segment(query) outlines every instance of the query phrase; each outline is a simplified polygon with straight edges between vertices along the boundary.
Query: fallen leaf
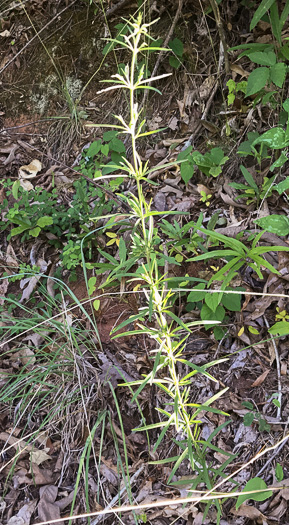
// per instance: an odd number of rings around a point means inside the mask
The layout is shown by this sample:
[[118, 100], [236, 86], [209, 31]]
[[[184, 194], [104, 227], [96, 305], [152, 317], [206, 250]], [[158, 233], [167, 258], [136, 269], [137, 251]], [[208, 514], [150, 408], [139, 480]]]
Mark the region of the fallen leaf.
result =
[[2, 450], [2, 453], [8, 448], [7, 445], [8, 444], [12, 446], [20, 451], [24, 453], [31, 452], [33, 448], [32, 445], [28, 444], [23, 440], [21, 438], [19, 439], [16, 437], [12, 435], [7, 432], [1, 432], [0, 435], [0, 440], [4, 441], [6, 444], [6, 446], [4, 450]]
[[32, 500], [32, 501], [22, 507], [15, 516], [13, 516], [8, 520], [7, 525], [29, 525], [31, 517], [36, 507], [37, 501], [38, 500]]
[[35, 159], [28, 165], [24, 165], [19, 168], [19, 170], [18, 174], [20, 179], [31, 179], [35, 177], [36, 177], [37, 173], [42, 170], [42, 165], [40, 161], [36, 159]]
[[0, 281], [0, 305], [3, 305], [5, 300], [5, 295], [8, 289], [9, 281], [6, 277], [6, 280], [5, 278]]
[[34, 189], [33, 185], [28, 181], [26, 180], [20, 179], [20, 186], [26, 191], [30, 191]]
[[243, 77], [248, 78], [249, 74], [249, 72], [245, 71], [242, 67], [237, 64], [231, 64], [231, 71], [237, 75], [240, 75], [242, 79]]
[[243, 504], [237, 509], [239, 510], [232, 509], [231, 511], [234, 515], [239, 516], [243, 516], [248, 518], [252, 520], [256, 520], [260, 518], [263, 520], [265, 517], [258, 509], [253, 506], [245, 505], [247, 504]]
[[114, 486], [117, 486], [119, 481], [118, 478], [114, 472], [104, 464], [102, 463], [99, 468], [100, 472], [105, 478], [108, 481]]
[[155, 206], [157, 211], [165, 211], [166, 209], [166, 198], [164, 194], [165, 193], [158, 191], [160, 192], [157, 192], [154, 198], [154, 204]]
[[5, 369], [0, 368], [0, 387], [4, 386], [5, 384], [11, 380], [11, 376], [13, 372], [13, 368]]
[[30, 459], [32, 463], [37, 463], [35, 464], [39, 465], [45, 461], [47, 460], [51, 460], [51, 456], [48, 455], [45, 450], [39, 450], [34, 448], [30, 454]]
[[264, 372], [252, 383], [251, 387], [255, 387], [259, 386], [263, 383], [270, 371], [269, 369]]
[[169, 122], [168, 125], [169, 128], [174, 131], [177, 129], [178, 129], [178, 119], [176, 117], [172, 117]]
[[12, 357], [12, 361], [20, 360], [18, 361], [20, 361], [22, 365], [31, 365], [35, 364], [36, 360], [35, 355], [33, 351], [30, 347], [22, 347], [24, 348], [20, 348], [17, 352], [13, 352]]
[[208, 189], [205, 185], [201, 184], [197, 184], [197, 190], [200, 195], [201, 195], [201, 192], [204, 192], [206, 196], [211, 194], [211, 190]]
[[[55, 503], [56, 498], [58, 493], [58, 488], [53, 485], [47, 485], [40, 488], [40, 500], [37, 508], [40, 521], [49, 521], [53, 525], [54, 520], [60, 520], [60, 508]], [[59, 525], [63, 523], [58, 521]]]
[[29, 284], [26, 287], [23, 291], [21, 299], [18, 301], [21, 303], [24, 301], [29, 299], [36, 286], [38, 282], [42, 276], [42, 274], [46, 272], [48, 266], [45, 260], [43, 259], [38, 259], [36, 265], [40, 268], [39, 273], [38, 275], [35, 275], [29, 278], [23, 279], [20, 282], [20, 287], [22, 290], [27, 283]]
[[31, 463], [31, 476], [32, 474], [31, 484], [41, 485], [45, 485], [53, 483], [54, 479], [53, 478], [53, 474], [51, 470], [43, 468], [42, 469], [35, 463]]

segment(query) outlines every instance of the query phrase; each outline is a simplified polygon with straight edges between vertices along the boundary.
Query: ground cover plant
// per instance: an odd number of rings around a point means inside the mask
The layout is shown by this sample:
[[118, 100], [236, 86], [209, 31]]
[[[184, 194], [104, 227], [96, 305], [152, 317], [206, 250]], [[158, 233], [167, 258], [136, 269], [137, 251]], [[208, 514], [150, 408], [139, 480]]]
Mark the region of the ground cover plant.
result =
[[[241, 523], [287, 521], [286, 484], [288, 478], [286, 422], [288, 418], [287, 398], [288, 314], [288, 200], [287, 151], [288, 143], [287, 52], [288, 3], [263, 0], [257, 5], [210, 1], [205, 7], [201, 2], [197, 9], [201, 40], [206, 35], [208, 48], [220, 57], [212, 64], [216, 77], [206, 74], [185, 43], [191, 22], [191, 2], [180, 1], [168, 33], [160, 29], [167, 10], [156, 4], [160, 18], [152, 21], [147, 2], [138, 2], [138, 10], [131, 10], [130, 2], [106, 6], [97, 2], [84, 2], [88, 21], [92, 15], [110, 16], [110, 9], [129, 9], [102, 42], [103, 59], [116, 58], [109, 75], [100, 75], [106, 84], [95, 94], [100, 105], [113, 107], [112, 115], [97, 111], [90, 121], [89, 112], [94, 106], [80, 106], [80, 94], [71, 109], [86, 114], [76, 134], [69, 135], [79, 156], [65, 152], [64, 163], [48, 149], [62, 148], [61, 127], [47, 125], [48, 165], [35, 159], [44, 148], [26, 133], [21, 143], [0, 149], [3, 156], [1, 200], [1, 330], [0, 397], [1, 447], [0, 481], [4, 524], [25, 516], [25, 523], [56, 520], [62, 515], [90, 514], [77, 521], [141, 523]], [[232, 23], [248, 29], [248, 41], [241, 43]], [[95, 74], [91, 72], [79, 85], [92, 85]], [[76, 145], [80, 134], [85, 134], [82, 147]], [[3, 10], [2, 30], [8, 27]], [[206, 75], [196, 89], [191, 86]], [[20, 149], [27, 142], [26, 157]], [[171, 105], [162, 107], [167, 97]], [[20, 496], [25, 487], [26, 501]], [[26, 13], [30, 22], [33, 10]]]

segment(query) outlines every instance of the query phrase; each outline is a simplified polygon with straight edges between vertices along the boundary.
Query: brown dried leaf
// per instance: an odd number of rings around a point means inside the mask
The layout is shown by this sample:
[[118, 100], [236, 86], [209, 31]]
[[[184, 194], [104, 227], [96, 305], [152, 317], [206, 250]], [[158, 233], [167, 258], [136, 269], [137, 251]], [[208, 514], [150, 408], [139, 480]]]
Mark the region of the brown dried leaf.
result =
[[270, 371], [270, 369], [269, 369], [264, 372], [252, 383], [251, 387], [255, 387], [259, 386], [263, 383]]
[[39, 465], [45, 461], [47, 460], [51, 460], [51, 456], [48, 455], [45, 450], [38, 450], [34, 448], [30, 454], [30, 460], [38, 465]]
[[15, 361], [20, 360], [20, 361], [23, 365], [27, 365], [27, 364], [31, 365], [35, 364], [36, 360], [35, 355], [33, 351], [30, 347], [24, 347], [15, 352], [14, 351], [11, 357], [11, 361]]
[[158, 191], [155, 196], [154, 199], [154, 204], [156, 208], [157, 211], [165, 211], [166, 209], [166, 198], [164, 193], [159, 191]]
[[2, 279], [0, 282], [0, 305], [3, 305], [5, 300], [5, 296], [8, 289], [9, 281], [7, 278], [6, 279]]
[[[0, 435], [0, 440], [4, 441], [7, 444], [11, 445], [16, 449], [21, 451], [21, 453], [27, 453], [32, 451], [33, 449], [32, 445], [27, 444], [24, 440], [18, 438], [12, 435], [7, 432], [1, 432]], [[6, 446], [5, 448], [7, 448], [7, 445]], [[4, 451], [5, 450], [1, 451], [4, 452]]]
[[[53, 485], [48, 485], [44, 487], [41, 487], [40, 492], [40, 500], [38, 504], [38, 516], [41, 521], [50, 521], [52, 525], [54, 524], [54, 520], [59, 520], [60, 516], [60, 508], [54, 503], [58, 493], [58, 488]], [[64, 522], [57, 522], [61, 525]]]
[[11, 378], [11, 374], [13, 373], [13, 369], [12, 368], [4, 369], [0, 368], [0, 387], [4, 386], [7, 382], [9, 382]]
[[37, 174], [42, 168], [42, 164], [39, 160], [35, 159], [28, 165], [24, 165], [19, 168], [19, 174], [18, 174], [20, 179], [30, 179], [35, 178]]
[[36, 507], [37, 501], [38, 500], [33, 500], [29, 502], [30, 503], [24, 505], [18, 512], [15, 516], [13, 516], [8, 520], [7, 525], [29, 525], [31, 517]]
[[210, 95], [211, 91], [215, 84], [215, 79], [213, 76], [209, 75], [204, 81], [201, 85], [199, 89], [199, 95], [201, 99], [205, 99], [206, 98]]
[[242, 504], [237, 510], [233, 509], [231, 511], [234, 515], [239, 516], [243, 516], [248, 518], [252, 520], [259, 520], [261, 517], [262, 521], [265, 517], [258, 509], [253, 506], [245, 505], [247, 504]]
[[101, 473], [105, 478], [108, 481], [114, 486], [117, 486], [118, 484], [118, 476], [108, 467], [104, 464], [102, 463], [99, 469]]
[[240, 75], [242, 79], [243, 77], [248, 78], [249, 74], [249, 72], [245, 71], [242, 67], [237, 64], [231, 64], [231, 71], [237, 75]]
[[31, 470], [32, 475], [31, 484], [43, 485], [52, 484], [54, 480], [53, 479], [53, 474], [51, 470], [47, 469], [42, 469], [35, 463], [31, 463]]
[[23, 279], [20, 282], [20, 287], [22, 290], [27, 283], [26, 287], [23, 291], [22, 296], [19, 302], [21, 303], [24, 301], [29, 299], [35, 288], [38, 282], [41, 277], [41, 274], [46, 272], [48, 266], [45, 260], [41, 258], [37, 260], [37, 266], [40, 267], [40, 271], [38, 275], [35, 275], [29, 278]]

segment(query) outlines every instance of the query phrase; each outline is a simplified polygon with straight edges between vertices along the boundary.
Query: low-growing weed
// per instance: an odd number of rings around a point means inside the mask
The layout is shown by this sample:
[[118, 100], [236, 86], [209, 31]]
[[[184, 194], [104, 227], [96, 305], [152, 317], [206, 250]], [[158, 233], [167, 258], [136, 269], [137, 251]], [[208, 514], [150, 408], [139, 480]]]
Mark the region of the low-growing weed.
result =
[[195, 171], [195, 166], [203, 173], [208, 176], [217, 177], [222, 173], [222, 167], [229, 159], [229, 157], [225, 155], [223, 150], [219, 147], [215, 147], [203, 155], [197, 151], [192, 151], [193, 149], [191, 145], [183, 151], [179, 153], [177, 160], [180, 161], [187, 161], [181, 163], [181, 175], [183, 180], [187, 184], [192, 177]]
[[[124, 162], [126, 150], [122, 141], [117, 137], [118, 133], [112, 130], [104, 133], [102, 139], [99, 139], [92, 142], [89, 147], [84, 149], [82, 155], [78, 169], [82, 173], [91, 179], [100, 177], [104, 175], [107, 175], [116, 171], [121, 162]], [[123, 178], [119, 177], [118, 179], [112, 179], [109, 183], [111, 187], [119, 186], [120, 183], [123, 182]]]
[[261, 432], [265, 431], [270, 432], [271, 427], [266, 420], [262, 415], [254, 406], [251, 402], [247, 401], [242, 402], [242, 404], [245, 408], [249, 410], [244, 416], [244, 417], [243, 421], [245, 426], [250, 426], [253, 424], [254, 420], [256, 420], [258, 424], [259, 430]]
[[81, 262], [81, 250], [80, 246], [82, 239], [86, 238], [83, 247], [87, 260], [91, 260], [93, 251], [97, 245], [97, 240], [85, 236], [94, 229], [94, 222], [93, 217], [108, 213], [112, 210], [113, 202], [106, 199], [105, 192], [83, 179], [79, 179], [72, 184], [73, 193], [71, 204], [67, 206], [61, 196], [61, 192], [56, 188], [49, 191], [37, 187], [29, 192], [20, 187], [17, 191], [17, 200], [12, 197], [12, 184], [7, 186], [6, 197], [0, 207], [2, 214], [2, 219], [0, 223], [2, 230], [10, 229], [7, 237], [8, 241], [14, 237], [19, 236], [22, 242], [32, 239], [40, 235], [47, 236], [48, 243], [61, 250], [60, 257], [64, 268], [74, 270]]

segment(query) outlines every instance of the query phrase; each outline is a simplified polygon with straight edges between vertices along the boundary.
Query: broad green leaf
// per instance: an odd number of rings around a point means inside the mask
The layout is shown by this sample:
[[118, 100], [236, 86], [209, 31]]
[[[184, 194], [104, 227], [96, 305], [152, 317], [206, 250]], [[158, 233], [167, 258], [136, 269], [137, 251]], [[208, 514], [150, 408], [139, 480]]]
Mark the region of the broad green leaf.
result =
[[245, 97], [247, 97], [253, 95], [257, 93], [265, 87], [269, 79], [269, 68], [265, 67], [260, 67], [252, 71], [248, 78], [247, 89]]
[[93, 157], [99, 153], [101, 145], [101, 141], [99, 140], [92, 142], [88, 149], [85, 153], [87, 157]]
[[181, 63], [180, 59], [175, 56], [170, 56], [169, 58], [169, 62], [170, 66], [174, 68], [174, 69], [178, 69], [180, 67]]
[[44, 216], [40, 218], [39, 218], [37, 222], [37, 226], [41, 227], [39, 228], [44, 228], [46, 226], [52, 225], [53, 223], [53, 218], [48, 216]]
[[227, 293], [226, 295], [225, 291], [222, 298], [222, 303], [225, 308], [230, 311], [236, 312], [241, 310], [241, 294], [233, 294]]
[[248, 409], [251, 410], [255, 409], [254, 408], [254, 405], [250, 402], [249, 401], [245, 401], [241, 403], [242, 405], [243, 406]]
[[219, 304], [219, 294], [217, 293], [206, 293], [205, 300], [206, 305], [214, 312], [215, 312]]
[[216, 177], [220, 175], [222, 171], [221, 167], [217, 166], [213, 166], [215, 167], [210, 168], [209, 173], [211, 175], [214, 177]]
[[108, 156], [109, 152], [109, 144], [105, 144], [101, 146], [101, 152], [104, 156]]
[[258, 7], [255, 12], [250, 25], [250, 31], [253, 29], [265, 14], [271, 7], [276, 0], [262, 0], [261, 4]]
[[285, 177], [287, 178], [281, 182], [278, 184], [277, 184], [275, 188], [279, 194], [280, 195], [284, 192], [289, 189], [289, 177]]
[[277, 63], [276, 62], [276, 56], [274, 52], [272, 51], [267, 52], [263, 52], [257, 51], [259, 52], [254, 52], [249, 54], [250, 59], [254, 62], [259, 65], [268, 66], [272, 66]]
[[227, 162], [225, 161], [229, 158], [224, 156], [224, 152], [221, 148], [217, 147], [211, 149], [210, 154], [211, 158], [215, 164], [219, 165], [224, 159], [227, 159], [223, 162]]
[[[210, 309], [205, 303], [202, 307], [200, 314], [203, 321], [223, 321], [223, 320], [225, 316], [225, 309], [220, 305], [216, 308], [215, 312]], [[206, 327], [204, 328], [208, 329], [215, 325], [212, 324], [209, 324], [204, 326]]]
[[119, 139], [117, 138], [113, 138], [109, 144], [109, 146], [110, 150], [117, 151], [115, 152], [121, 153], [125, 153], [126, 151], [124, 143]]
[[91, 295], [93, 294], [96, 288], [96, 277], [94, 276], [90, 278], [89, 277], [88, 284], [88, 294]]
[[192, 146], [189, 146], [189, 147], [182, 151], [178, 154], [177, 161], [179, 161], [183, 160], [188, 159], [192, 151]]
[[280, 46], [281, 44], [281, 32], [282, 28], [281, 19], [279, 16], [279, 13], [278, 6], [277, 2], [274, 2], [270, 9], [270, 16], [272, 28], [273, 35], [274, 35]]
[[289, 323], [285, 321], [281, 321], [276, 323], [268, 330], [271, 335], [279, 335], [281, 336], [289, 334]]
[[184, 50], [184, 46], [182, 41], [177, 38], [175, 38], [171, 41], [170, 41], [168, 45], [171, 50], [179, 57], [182, 57]]
[[181, 165], [181, 176], [184, 182], [187, 184], [192, 177], [194, 173], [194, 168], [193, 164], [189, 161], [185, 162], [184, 161]]
[[19, 199], [18, 198], [18, 193], [20, 185], [20, 180], [17, 180], [13, 183], [12, 188], [12, 194], [15, 200]]
[[274, 170], [274, 169], [282, 167], [288, 160], [287, 156], [282, 150], [280, 157], [271, 165], [270, 170], [272, 173]]
[[251, 326], [249, 326], [248, 329], [249, 332], [255, 335], [259, 335], [259, 331], [253, 327]]
[[245, 413], [243, 420], [243, 422], [245, 426], [249, 426], [253, 423], [254, 419], [254, 413], [250, 412], [246, 414]]
[[[289, 98], [287, 98], [283, 103], [282, 105], [284, 110], [289, 114]], [[289, 6], [289, 3], [288, 4]]]
[[36, 238], [36, 236], [37, 238], [40, 232], [41, 232], [41, 228], [40, 227], [36, 227], [34, 228], [30, 230], [29, 229], [29, 234], [34, 237]]
[[282, 88], [285, 81], [287, 71], [287, 67], [284, 62], [279, 62], [271, 67], [270, 70], [270, 79], [277, 87]]
[[270, 216], [263, 217], [255, 221], [261, 228], [268, 232], [273, 233], [277, 235], [284, 236], [289, 234], [289, 218], [284, 215], [268, 215]]
[[278, 482], [281, 482], [284, 478], [284, 472], [282, 467], [280, 463], [278, 463], [276, 464], [275, 473], [276, 477]]
[[[241, 505], [243, 503], [248, 500], [252, 499], [254, 501], [263, 501], [267, 499], [272, 496], [273, 492], [270, 490], [266, 490], [263, 492], [256, 492], [256, 493], [240, 495], [237, 500], [236, 505], [237, 510]], [[256, 477], [257, 478], [253, 478], [247, 482], [243, 490], [243, 492], [257, 491], [267, 489], [266, 483], [260, 478]]]
[[274, 127], [265, 132], [252, 143], [252, 146], [263, 143], [267, 146], [272, 149], [282, 149], [288, 145], [286, 141], [285, 135], [285, 131], [280, 127]]
[[245, 179], [249, 186], [255, 190], [256, 194], [260, 193], [259, 192], [259, 189], [253, 177], [249, 171], [242, 165], [241, 164], [240, 168]]
[[93, 306], [96, 311], [98, 311], [100, 307], [100, 300], [97, 299], [93, 301]]
[[125, 261], [127, 252], [125, 241], [124, 241], [122, 237], [119, 242], [119, 254], [120, 260], [121, 262]]
[[28, 229], [29, 229], [30, 226], [19, 226], [17, 227], [12, 229], [11, 232], [11, 237], [13, 237], [17, 235], [22, 233]]
[[207, 294], [206, 292], [202, 292], [202, 290], [205, 290], [206, 286], [206, 284], [204, 283], [199, 283], [195, 288], [194, 290], [190, 292], [187, 298], [187, 302], [197, 302], [203, 300]]

